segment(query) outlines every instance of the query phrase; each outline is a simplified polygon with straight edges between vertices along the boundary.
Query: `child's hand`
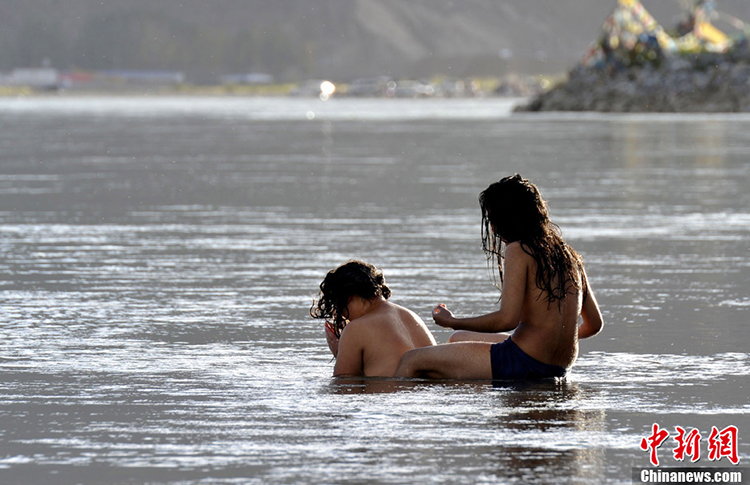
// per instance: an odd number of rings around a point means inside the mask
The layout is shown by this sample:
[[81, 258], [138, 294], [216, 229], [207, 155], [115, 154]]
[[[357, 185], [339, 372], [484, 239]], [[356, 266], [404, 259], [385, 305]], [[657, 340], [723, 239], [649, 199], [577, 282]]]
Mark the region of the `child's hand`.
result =
[[325, 331], [327, 343], [334, 357], [336, 357], [338, 352], [339, 338], [337, 338], [333, 329], [333, 325], [328, 321], [326, 321], [325, 326]]
[[432, 311], [432, 315], [435, 323], [443, 327], [452, 328], [453, 322], [455, 319], [451, 311], [447, 309], [445, 305], [441, 303]]

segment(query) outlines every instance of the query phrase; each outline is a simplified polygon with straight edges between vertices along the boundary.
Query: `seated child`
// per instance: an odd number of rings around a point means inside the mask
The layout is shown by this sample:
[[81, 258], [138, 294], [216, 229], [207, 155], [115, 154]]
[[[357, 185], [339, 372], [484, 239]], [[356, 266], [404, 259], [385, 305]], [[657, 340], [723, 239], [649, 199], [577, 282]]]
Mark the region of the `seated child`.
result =
[[353, 260], [329, 272], [320, 286], [319, 299], [313, 303], [310, 313], [312, 317], [326, 320], [325, 329], [329, 347], [336, 358], [333, 376], [346, 376], [392, 377], [398, 366], [402, 355], [409, 350], [420, 347], [435, 345], [434, 337], [421, 318], [412, 311], [388, 301], [391, 293], [383, 274], [378, 268], [365, 262]]
[[456, 318], [442, 303], [433, 310], [433, 318], [438, 325], [456, 330], [448, 344], [413, 350], [405, 354], [395, 377], [512, 380], [564, 377], [577, 358], [580, 339], [591, 337], [602, 330], [603, 319], [580, 256], [562, 238], [557, 227], [549, 219], [547, 204], [534, 184], [516, 174], [492, 184], [480, 194], [483, 247], [490, 260], [496, 260], [502, 288], [500, 308], [488, 314], [472, 317]]

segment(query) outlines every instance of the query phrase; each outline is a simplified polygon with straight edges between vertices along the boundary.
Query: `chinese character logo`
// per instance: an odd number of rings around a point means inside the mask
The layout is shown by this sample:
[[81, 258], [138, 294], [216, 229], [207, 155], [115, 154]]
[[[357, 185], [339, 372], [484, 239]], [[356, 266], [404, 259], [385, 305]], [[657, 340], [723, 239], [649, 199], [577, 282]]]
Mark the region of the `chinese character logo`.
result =
[[739, 463], [737, 438], [738, 430], [736, 426], [729, 426], [720, 431], [716, 427], [712, 427], [711, 433], [708, 439], [709, 451], [708, 459], [712, 461], [717, 461], [726, 456], [732, 464], [736, 465]]
[[678, 434], [673, 439], [678, 443], [673, 452], [674, 459], [678, 461], [683, 461], [686, 455], [690, 456], [693, 463], [699, 461], [700, 457], [700, 446], [701, 436], [698, 429], [693, 428], [687, 436], [684, 428], [677, 426], [675, 428]]
[[643, 451], [650, 451], [650, 462], [655, 466], [659, 466], [659, 462], [657, 452], [657, 450], [667, 438], [669, 434], [666, 430], [660, 429], [658, 424], [654, 423], [652, 427], [652, 434], [648, 437], [642, 439], [640, 446]]
[[[728, 426], [722, 430], [718, 430], [714, 425], [708, 438], [708, 460], [713, 461], [718, 461], [725, 457], [734, 465], [739, 464], [738, 447], [738, 428], [734, 426]], [[676, 434], [673, 439], [676, 443], [672, 453], [674, 460], [682, 462], [688, 456], [693, 464], [701, 459], [700, 445], [702, 438], [699, 429], [692, 429], [688, 432], [680, 426], [675, 426]], [[650, 461], [652, 465], [659, 466], [658, 448], [666, 441], [670, 433], [654, 422], [650, 435], [642, 439], [640, 445], [641, 450], [650, 452]]]

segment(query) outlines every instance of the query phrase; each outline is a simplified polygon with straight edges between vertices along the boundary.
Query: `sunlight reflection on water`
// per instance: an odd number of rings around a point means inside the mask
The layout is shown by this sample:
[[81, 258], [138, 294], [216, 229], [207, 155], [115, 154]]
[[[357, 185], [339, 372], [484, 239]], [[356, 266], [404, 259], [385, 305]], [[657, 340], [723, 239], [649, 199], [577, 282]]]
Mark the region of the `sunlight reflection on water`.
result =
[[[310, 122], [308, 100], [0, 100], [0, 251], [0, 369], [0, 481], [11, 483], [79, 482], [260, 483], [422, 482], [441, 483], [630, 483], [630, 467], [649, 463], [637, 445], [652, 423], [708, 429], [745, 423], [750, 365], [747, 343], [750, 220], [746, 152], [750, 119], [711, 117], [711, 131], [698, 136], [707, 117], [639, 117], [572, 115], [510, 116], [506, 100], [386, 104], [333, 100]], [[477, 193], [490, 181], [516, 170], [538, 182], [565, 237], [582, 253], [607, 322], [603, 335], [581, 343], [581, 355], [567, 383], [519, 384], [330, 379], [332, 363], [319, 327], [307, 314], [324, 272], [352, 257], [382, 265], [397, 300], [429, 320], [431, 306], [443, 300], [461, 315], [493, 310], [497, 301], [480, 244]], [[741, 441], [740, 456], [749, 460], [748, 444]], [[439, 342], [449, 333], [432, 326]]]

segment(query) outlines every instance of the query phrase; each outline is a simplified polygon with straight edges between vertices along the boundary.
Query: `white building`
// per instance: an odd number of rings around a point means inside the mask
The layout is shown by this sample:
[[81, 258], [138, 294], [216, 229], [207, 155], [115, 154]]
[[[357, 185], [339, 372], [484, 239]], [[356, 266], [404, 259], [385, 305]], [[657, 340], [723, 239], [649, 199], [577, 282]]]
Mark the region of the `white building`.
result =
[[52, 68], [42, 67], [44, 68], [19, 68], [15, 69], [7, 76], [3, 77], [5, 84], [16, 86], [26, 86], [34, 89], [53, 90], [60, 88], [61, 78], [59, 71]]

